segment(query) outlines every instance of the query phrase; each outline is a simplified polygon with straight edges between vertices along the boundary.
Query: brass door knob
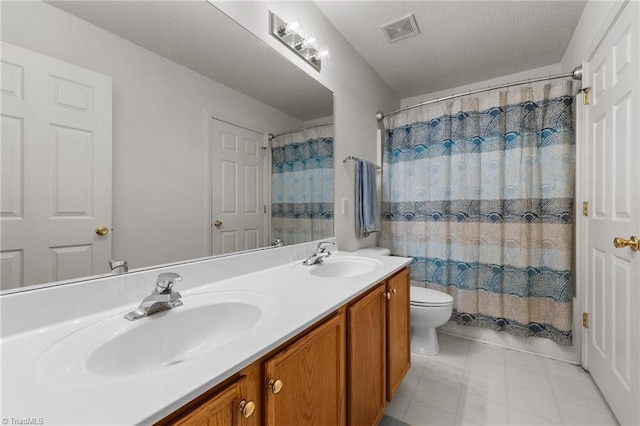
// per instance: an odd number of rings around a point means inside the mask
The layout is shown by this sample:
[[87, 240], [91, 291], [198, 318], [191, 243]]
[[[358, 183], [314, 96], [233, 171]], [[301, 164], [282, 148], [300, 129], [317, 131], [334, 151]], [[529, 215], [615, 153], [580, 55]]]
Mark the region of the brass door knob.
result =
[[105, 225], [101, 225], [97, 227], [96, 226], [95, 233], [102, 236], [108, 234], [109, 230], [108, 227], [104, 226]]
[[623, 248], [628, 246], [631, 250], [635, 252], [640, 250], [640, 241], [636, 236], [632, 236], [627, 240], [623, 238], [619, 237], [614, 238], [613, 243], [616, 248]]
[[390, 300], [392, 296], [392, 294], [389, 290], [389, 292], [385, 292], [384, 294], [387, 299]]
[[268, 383], [269, 388], [273, 394], [277, 394], [282, 390], [283, 386], [283, 382], [279, 379], [270, 379]]
[[251, 417], [255, 411], [256, 405], [254, 401], [248, 401], [244, 399], [240, 402], [239, 406], [239, 410], [244, 418], [248, 418], [247, 419]]
[[221, 227], [223, 223], [221, 221], [217, 220], [212, 224], [217, 228], [220, 228]]
[[397, 294], [397, 292], [396, 288], [393, 288], [391, 291], [392, 294], [395, 295]]

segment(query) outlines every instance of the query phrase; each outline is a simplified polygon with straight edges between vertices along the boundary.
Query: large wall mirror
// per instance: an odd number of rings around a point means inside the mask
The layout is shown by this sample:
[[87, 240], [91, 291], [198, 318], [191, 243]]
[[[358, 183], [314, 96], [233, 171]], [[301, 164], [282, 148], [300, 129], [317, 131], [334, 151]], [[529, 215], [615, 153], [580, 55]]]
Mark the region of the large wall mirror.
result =
[[1, 290], [15, 291], [38, 284], [70, 281], [111, 272], [108, 260], [126, 260], [130, 270], [270, 246], [275, 238], [290, 244], [333, 236], [333, 93], [206, 1], [196, 1], [3, 1], [1, 14], [2, 64], [1, 223]]

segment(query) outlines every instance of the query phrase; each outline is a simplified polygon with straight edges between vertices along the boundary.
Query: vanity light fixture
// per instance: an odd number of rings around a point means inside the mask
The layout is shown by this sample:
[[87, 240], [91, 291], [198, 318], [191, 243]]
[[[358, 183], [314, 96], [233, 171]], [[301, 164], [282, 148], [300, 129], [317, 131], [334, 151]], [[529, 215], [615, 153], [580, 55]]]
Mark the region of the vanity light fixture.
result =
[[287, 21], [282, 19], [270, 11], [270, 31], [273, 36], [284, 44], [319, 71], [321, 71], [322, 59], [329, 57], [329, 51], [327, 47], [318, 47], [316, 39], [314, 35], [301, 36], [300, 23], [294, 19]]

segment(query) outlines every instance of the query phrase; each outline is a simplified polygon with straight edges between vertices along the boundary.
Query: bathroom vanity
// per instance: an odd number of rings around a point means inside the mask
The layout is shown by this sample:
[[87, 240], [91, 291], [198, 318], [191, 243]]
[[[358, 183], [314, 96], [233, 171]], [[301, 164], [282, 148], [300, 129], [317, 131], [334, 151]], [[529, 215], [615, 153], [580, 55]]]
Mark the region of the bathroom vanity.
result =
[[159, 425], [198, 425], [205, 424], [228, 425], [301, 425], [308, 424], [331, 425], [377, 425], [383, 415], [387, 401], [391, 400], [410, 366], [409, 289], [408, 269], [404, 268], [320, 321], [203, 395], [160, 421]]
[[[360, 425], [377, 424], [385, 408], [409, 368], [410, 354], [408, 258], [392, 257], [365, 258], [337, 251], [320, 265], [306, 266], [300, 262], [314, 250], [317, 242], [188, 263], [2, 296], [2, 417], [19, 419], [37, 418], [48, 424], [227, 424], [254, 425], [311, 424]], [[183, 278], [175, 287], [182, 295], [183, 306], [134, 321], [123, 319], [152, 289], [159, 273], [174, 272]], [[17, 318], [20, 312], [37, 312], [18, 324], [8, 318]]]

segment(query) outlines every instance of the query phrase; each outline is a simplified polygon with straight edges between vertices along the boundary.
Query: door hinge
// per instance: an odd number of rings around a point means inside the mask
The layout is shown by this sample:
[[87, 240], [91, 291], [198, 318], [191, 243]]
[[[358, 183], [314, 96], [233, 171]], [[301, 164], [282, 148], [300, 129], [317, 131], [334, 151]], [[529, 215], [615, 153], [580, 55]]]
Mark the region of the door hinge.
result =
[[584, 203], [583, 201], [583, 206], [582, 213], [583, 211], [583, 216], [589, 216], [589, 203], [590, 202], [586, 201]]
[[583, 93], [583, 104], [585, 105], [589, 105], [589, 93], [591, 88], [590, 87], [586, 87], [579, 90], [578, 93]]
[[266, 147], [260, 147], [263, 157], [266, 157], [267, 153], [267, 149], [269, 148]]
[[263, 205], [263, 213], [266, 214], [267, 212], [267, 206], [265, 205]]
[[582, 317], [582, 324], [583, 328], [588, 328], [589, 313], [583, 312]]

